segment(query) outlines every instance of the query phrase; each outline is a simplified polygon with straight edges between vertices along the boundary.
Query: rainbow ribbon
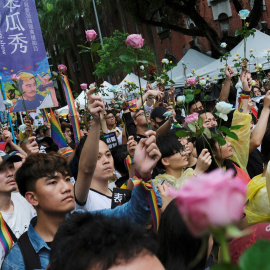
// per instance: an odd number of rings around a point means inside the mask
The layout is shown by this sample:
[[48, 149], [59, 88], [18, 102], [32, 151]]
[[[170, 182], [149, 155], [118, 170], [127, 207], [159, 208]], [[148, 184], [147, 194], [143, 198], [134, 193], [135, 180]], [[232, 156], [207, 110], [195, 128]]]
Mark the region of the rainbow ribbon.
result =
[[74, 99], [68, 79], [65, 75], [61, 74], [62, 82], [67, 102], [69, 108], [69, 112], [71, 116], [71, 122], [73, 129], [75, 142], [77, 146], [79, 144], [81, 137], [80, 129], [79, 120], [78, 114], [75, 106], [75, 102]]
[[130, 104], [129, 107], [130, 111], [135, 112], [138, 110], [137, 104]]
[[50, 123], [50, 121], [49, 116], [46, 110], [47, 109], [40, 109], [41, 113], [42, 111], [43, 118], [49, 125]]
[[13, 156], [17, 154], [18, 153], [20, 152], [17, 151], [13, 151], [8, 154], [11, 156]]
[[59, 146], [59, 148], [67, 147], [68, 145], [64, 136], [57, 120], [52, 110], [53, 109], [50, 109], [51, 119], [51, 137], [55, 143]]
[[127, 170], [130, 170], [130, 165], [133, 164], [134, 164], [133, 158], [129, 155], [128, 155], [124, 161], [125, 166]]
[[11, 237], [9, 232], [6, 226], [6, 224], [2, 216], [1, 211], [0, 214], [0, 241], [4, 249], [6, 256], [7, 254], [11, 248], [13, 244], [13, 242], [12, 237]]
[[143, 181], [142, 179], [135, 176], [132, 178], [131, 179], [135, 187], [141, 185], [143, 186], [146, 191], [146, 194], [148, 202], [153, 220], [155, 230], [158, 230], [160, 221], [160, 217], [158, 207], [156, 194], [153, 188], [151, 179], [147, 181]]
[[69, 149], [65, 151], [60, 154], [64, 156], [69, 156], [73, 153], [73, 149]]

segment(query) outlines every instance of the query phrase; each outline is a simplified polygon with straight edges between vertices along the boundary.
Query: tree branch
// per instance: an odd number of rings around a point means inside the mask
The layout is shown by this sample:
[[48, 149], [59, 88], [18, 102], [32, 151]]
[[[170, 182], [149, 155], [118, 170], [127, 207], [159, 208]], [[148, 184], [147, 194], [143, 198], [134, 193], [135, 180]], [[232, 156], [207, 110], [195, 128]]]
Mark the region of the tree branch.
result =
[[263, 0], [255, 0], [254, 2], [253, 9], [251, 11], [249, 18], [249, 23], [250, 23], [249, 27], [250, 29], [255, 28], [258, 24], [262, 15], [263, 9]]
[[206, 35], [199, 29], [189, 29], [181, 27], [168, 23], [160, 22], [152, 20], [150, 20], [140, 17], [137, 16], [137, 19], [141, 22], [147, 24], [149, 24], [153, 26], [162, 27], [166, 27], [170, 29], [171, 30], [182, 33], [182, 34], [190, 36], [200, 36], [204, 37]]
[[243, 7], [241, 3], [237, 0], [232, 0], [232, 1], [237, 12], [238, 14], [239, 12], [239, 11], [243, 9]]

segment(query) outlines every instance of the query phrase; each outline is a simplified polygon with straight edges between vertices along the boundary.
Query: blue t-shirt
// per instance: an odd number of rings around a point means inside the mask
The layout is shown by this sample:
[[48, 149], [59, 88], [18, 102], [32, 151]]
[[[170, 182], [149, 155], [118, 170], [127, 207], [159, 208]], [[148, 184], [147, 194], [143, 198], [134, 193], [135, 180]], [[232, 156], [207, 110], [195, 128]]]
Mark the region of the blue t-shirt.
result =
[[[43, 101], [45, 97], [39, 94], [37, 94], [36, 93], [35, 98], [33, 101], [25, 100], [25, 105], [27, 110], [34, 110], [38, 107], [40, 106]], [[18, 100], [15, 104], [13, 108], [13, 112], [16, 112], [25, 111], [22, 100]]]

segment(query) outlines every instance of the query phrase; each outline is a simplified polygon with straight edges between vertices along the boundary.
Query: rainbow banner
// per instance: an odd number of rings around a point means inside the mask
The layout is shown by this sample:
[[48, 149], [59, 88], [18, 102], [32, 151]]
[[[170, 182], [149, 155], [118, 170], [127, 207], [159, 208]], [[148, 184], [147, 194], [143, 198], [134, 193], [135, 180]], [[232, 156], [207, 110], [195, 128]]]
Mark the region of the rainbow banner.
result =
[[0, 241], [4, 249], [6, 256], [7, 254], [11, 248], [13, 244], [13, 242], [12, 237], [11, 237], [9, 232], [6, 226], [6, 224], [2, 216], [1, 211], [0, 214]]
[[58, 122], [52, 110], [53, 109], [50, 109], [51, 117], [51, 136], [55, 144], [56, 143], [59, 147], [60, 148], [67, 147], [68, 145], [64, 136], [62, 132]]
[[49, 116], [46, 110], [47, 109], [41, 109], [40, 111], [42, 112], [43, 118], [49, 125], [50, 123], [50, 121]]
[[69, 149], [65, 150], [65, 151], [60, 154], [64, 156], [69, 156], [73, 153], [73, 149]]
[[80, 128], [79, 121], [78, 113], [76, 109], [74, 98], [70, 87], [68, 79], [65, 75], [61, 74], [62, 79], [62, 83], [64, 90], [67, 102], [69, 108], [69, 112], [71, 116], [71, 122], [73, 129], [74, 137], [76, 145], [78, 145], [81, 138]]
[[152, 185], [152, 180], [144, 181], [141, 179], [135, 176], [132, 178], [131, 179], [135, 187], [141, 185], [143, 186], [146, 191], [146, 195], [150, 209], [153, 220], [153, 222], [155, 230], [158, 230], [160, 221], [159, 209], [158, 208], [156, 193], [155, 192]]

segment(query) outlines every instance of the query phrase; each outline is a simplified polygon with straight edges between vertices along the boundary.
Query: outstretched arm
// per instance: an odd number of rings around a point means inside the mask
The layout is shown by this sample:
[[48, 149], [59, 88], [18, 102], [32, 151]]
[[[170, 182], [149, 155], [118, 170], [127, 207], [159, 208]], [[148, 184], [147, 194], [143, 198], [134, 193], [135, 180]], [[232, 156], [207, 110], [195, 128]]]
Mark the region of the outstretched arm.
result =
[[253, 152], [256, 148], [260, 146], [261, 143], [263, 138], [266, 131], [268, 121], [270, 110], [270, 91], [268, 91], [265, 96], [264, 100], [264, 104], [263, 109], [261, 113], [260, 117], [252, 133], [251, 132], [250, 142], [250, 146], [249, 153]]
[[226, 76], [225, 81], [222, 87], [222, 89], [220, 93], [220, 101], [227, 101], [229, 96], [230, 90], [230, 86], [231, 80], [233, 76], [233, 69], [229, 66], [228, 65], [225, 72]]
[[105, 114], [105, 107], [102, 101], [101, 97], [92, 94], [95, 88], [91, 88], [87, 93], [89, 102], [88, 103], [88, 108], [90, 112], [93, 117], [93, 124], [90, 131], [88, 135], [81, 154], [79, 162], [79, 166], [77, 179], [75, 187], [75, 196], [78, 202], [83, 204], [87, 199], [88, 194], [90, 187], [92, 178], [95, 170], [98, 157], [99, 145], [100, 129], [100, 125], [99, 114]]

